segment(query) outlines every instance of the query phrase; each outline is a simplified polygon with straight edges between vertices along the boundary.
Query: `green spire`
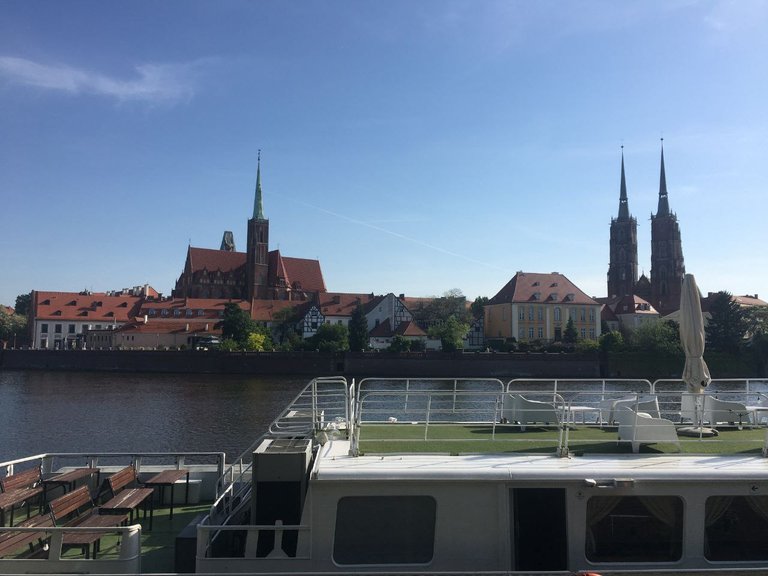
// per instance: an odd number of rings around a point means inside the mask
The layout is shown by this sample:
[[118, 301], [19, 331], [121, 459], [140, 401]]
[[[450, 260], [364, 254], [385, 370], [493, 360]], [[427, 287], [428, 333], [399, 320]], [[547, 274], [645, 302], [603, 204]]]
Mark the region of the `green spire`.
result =
[[265, 219], [263, 212], [262, 203], [262, 192], [260, 178], [260, 149], [258, 153], [257, 176], [256, 185], [254, 205], [253, 215], [253, 219], [261, 220]]

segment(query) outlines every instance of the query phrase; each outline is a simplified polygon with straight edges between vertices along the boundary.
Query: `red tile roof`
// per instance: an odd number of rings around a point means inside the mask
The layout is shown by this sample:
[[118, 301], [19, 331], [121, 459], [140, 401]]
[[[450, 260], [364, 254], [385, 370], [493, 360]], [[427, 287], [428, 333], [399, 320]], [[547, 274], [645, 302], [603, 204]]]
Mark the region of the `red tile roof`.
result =
[[548, 303], [597, 305], [595, 301], [589, 297], [565, 276], [555, 272], [547, 274], [519, 272], [489, 301], [489, 305], [508, 303]]
[[224, 272], [232, 271], [246, 265], [246, 253], [202, 248], [189, 247], [188, 252], [188, 261], [190, 265], [191, 272], [195, 272], [203, 270], [212, 271], [220, 270]]
[[319, 261], [315, 260], [286, 257], [282, 257], [282, 261], [286, 274], [286, 280], [291, 287], [298, 286], [301, 290], [311, 292], [325, 292], [326, 288], [322, 274]]
[[175, 320], [159, 319], [150, 319], [146, 324], [142, 321], [130, 323], [120, 327], [114, 332], [148, 334], [169, 334], [188, 333], [221, 334], [221, 322], [207, 322]]
[[368, 332], [371, 337], [390, 337], [394, 335], [392, 330], [391, 325], [389, 318], [388, 318], [381, 322]]
[[411, 337], [423, 337], [427, 335], [425, 331], [418, 326], [415, 322], [411, 321], [404, 321], [399, 324], [394, 333], [404, 336]]
[[96, 321], [112, 323], [126, 323], [138, 314], [141, 297], [128, 295], [112, 296], [102, 293], [43, 292], [34, 290], [32, 302], [33, 317], [37, 320], [66, 321]]
[[372, 294], [342, 293], [330, 293], [326, 292], [319, 295], [318, 307], [324, 316], [336, 316], [347, 317], [351, 316], [359, 304], [364, 306], [375, 298]]
[[299, 301], [277, 300], [254, 300], [251, 309], [251, 318], [256, 321], [261, 322], [270, 322], [274, 321], [275, 314], [285, 309], [296, 309], [298, 315], [304, 316], [304, 310], [311, 305], [309, 302]]

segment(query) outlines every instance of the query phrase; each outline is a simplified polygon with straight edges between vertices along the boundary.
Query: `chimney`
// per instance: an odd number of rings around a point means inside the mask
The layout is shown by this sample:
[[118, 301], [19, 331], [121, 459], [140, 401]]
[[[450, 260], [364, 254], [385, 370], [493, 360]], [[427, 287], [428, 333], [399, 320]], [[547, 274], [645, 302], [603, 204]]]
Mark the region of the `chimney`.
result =
[[403, 300], [404, 298], [405, 300], [405, 295], [406, 294], [402, 293], [399, 295], [399, 299]]

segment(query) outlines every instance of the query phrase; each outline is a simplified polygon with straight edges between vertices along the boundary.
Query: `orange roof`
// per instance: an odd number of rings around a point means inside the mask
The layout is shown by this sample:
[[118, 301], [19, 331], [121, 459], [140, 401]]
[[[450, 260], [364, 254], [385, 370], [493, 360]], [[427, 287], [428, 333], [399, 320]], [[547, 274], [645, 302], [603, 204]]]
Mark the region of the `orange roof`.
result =
[[282, 257], [282, 263], [286, 273], [286, 280], [291, 287], [297, 285], [302, 291], [317, 292], [325, 292], [326, 288], [322, 274], [319, 261], [315, 260], [296, 258]]
[[116, 323], [128, 322], [138, 313], [141, 297], [128, 295], [112, 296], [102, 293], [43, 292], [34, 290], [32, 301], [33, 317], [37, 320], [66, 321], [96, 321]]
[[364, 305], [375, 298], [370, 294], [344, 293], [330, 293], [326, 292], [320, 294], [317, 305], [324, 316], [351, 316], [358, 305]]
[[559, 273], [555, 272], [547, 274], [519, 272], [489, 301], [489, 305], [508, 303], [522, 303], [573, 304], [596, 305], [595, 301], [589, 297], [566, 277]]
[[405, 336], [418, 337], [427, 336], [426, 332], [418, 326], [415, 322], [411, 321], [402, 321], [398, 326], [395, 331], [395, 333]]

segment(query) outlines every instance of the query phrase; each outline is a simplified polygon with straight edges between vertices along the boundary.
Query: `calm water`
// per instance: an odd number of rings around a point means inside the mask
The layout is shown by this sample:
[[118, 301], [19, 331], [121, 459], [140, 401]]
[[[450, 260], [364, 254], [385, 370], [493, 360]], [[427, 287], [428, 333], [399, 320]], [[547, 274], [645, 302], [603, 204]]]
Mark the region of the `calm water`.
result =
[[0, 442], [0, 462], [44, 452], [203, 451], [224, 451], [229, 461], [248, 447], [307, 383], [307, 377], [260, 377], [221, 375], [178, 375], [0, 371], [0, 420], [3, 432]]

